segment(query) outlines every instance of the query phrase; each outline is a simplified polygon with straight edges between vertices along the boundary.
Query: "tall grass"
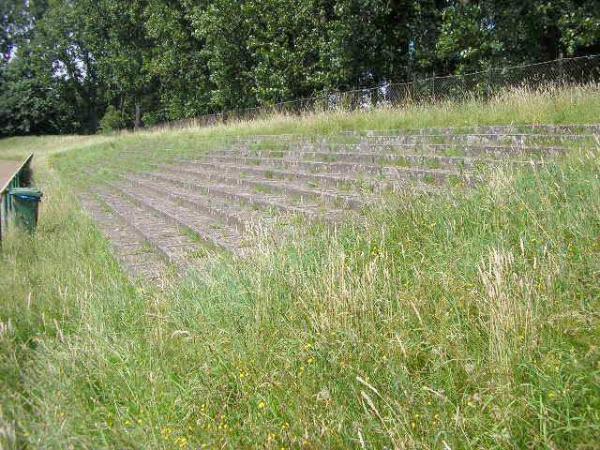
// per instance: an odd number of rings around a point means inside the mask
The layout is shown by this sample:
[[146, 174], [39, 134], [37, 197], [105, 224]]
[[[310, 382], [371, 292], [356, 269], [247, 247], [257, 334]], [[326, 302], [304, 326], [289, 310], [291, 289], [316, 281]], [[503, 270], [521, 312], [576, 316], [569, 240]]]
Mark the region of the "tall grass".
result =
[[[416, 129], [430, 127], [453, 127], [502, 124], [534, 124], [538, 123], [557, 124], [596, 123], [600, 114], [599, 84], [590, 84], [583, 86], [547, 86], [539, 90], [522, 87], [499, 92], [489, 99], [467, 98], [461, 103], [449, 100], [432, 103], [410, 103], [396, 107], [353, 111], [344, 110], [306, 113], [299, 117], [294, 114], [275, 114], [253, 120], [234, 121], [206, 128], [185, 127], [178, 132], [195, 132], [200, 136], [208, 137], [212, 136], [256, 134], [330, 134], [342, 131], [367, 130]], [[157, 129], [150, 134], [172, 133], [174, 130]]]
[[47, 194], [39, 230], [34, 239], [17, 234], [5, 242], [0, 261], [0, 446], [8, 448], [301, 448], [594, 448], [600, 431], [599, 272], [600, 162], [598, 148], [575, 151], [558, 163], [532, 172], [509, 169], [494, 172], [490, 183], [468, 194], [414, 199], [394, 198], [367, 213], [364, 221], [334, 229], [312, 228], [282, 248], [271, 248], [243, 262], [217, 257], [202, 270], [163, 290], [129, 282], [112, 257], [108, 246], [79, 209], [71, 189], [77, 161], [86, 161], [94, 168], [111, 163], [100, 156], [137, 143], [147, 154], [167, 143], [193, 147], [185, 132], [126, 136], [49, 158], [61, 171], [38, 162], [38, 179]]
[[155, 164], [169, 162], [182, 157], [193, 158], [208, 150], [223, 147], [238, 136], [292, 133], [307, 136], [326, 135], [330, 137], [342, 131], [358, 130], [414, 129], [424, 127], [474, 126], [480, 124], [533, 124], [546, 123], [569, 124], [594, 123], [600, 115], [600, 88], [596, 85], [567, 88], [549, 88], [542, 92], [523, 89], [516, 89], [499, 94], [488, 101], [472, 99], [460, 104], [449, 102], [441, 102], [431, 105], [407, 105], [401, 108], [377, 109], [372, 111], [315, 113], [302, 116], [277, 115], [252, 121], [236, 122], [201, 128], [187, 128], [175, 130], [152, 130], [134, 133], [124, 132], [117, 135], [88, 137], [85, 142], [86, 151], [72, 152], [63, 152], [54, 160], [62, 172], [85, 187], [136, 171], [154, 170]]

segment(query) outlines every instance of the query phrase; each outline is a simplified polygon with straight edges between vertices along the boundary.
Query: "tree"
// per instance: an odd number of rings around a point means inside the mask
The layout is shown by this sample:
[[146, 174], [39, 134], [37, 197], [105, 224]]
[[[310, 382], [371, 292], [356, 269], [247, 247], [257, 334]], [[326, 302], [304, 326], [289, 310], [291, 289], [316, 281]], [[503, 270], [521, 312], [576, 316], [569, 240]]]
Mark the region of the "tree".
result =
[[493, 61], [498, 59], [504, 48], [502, 43], [497, 36], [497, 25], [495, 21], [484, 14], [481, 5], [475, 4], [465, 4], [459, 3], [445, 9], [442, 15], [442, 21], [441, 32], [437, 44], [437, 55], [442, 60], [446, 60], [448, 66], [452, 68], [456, 73], [462, 73], [473, 72], [485, 69], [491, 66]]
[[80, 0], [81, 3], [88, 3], [88, 7], [96, 23], [96, 29], [102, 37], [97, 46], [98, 50], [95, 52], [97, 64], [106, 90], [106, 97], [109, 103], [118, 103], [121, 110], [128, 109], [133, 117], [133, 123], [135, 128], [143, 127], [142, 116], [144, 109], [152, 109], [157, 86], [157, 82], [149, 71], [149, 66], [153, 42], [146, 32], [144, 24], [146, 19], [145, 10], [148, 4], [146, 0], [133, 0], [126, 2], [114, 0]]
[[92, 12], [89, 2], [74, 2], [67, 0], [53, 1], [50, 9], [37, 21], [36, 32], [33, 41], [33, 56], [41, 61], [43, 65], [49, 69], [51, 76], [62, 85], [68, 100], [76, 105], [81, 125], [81, 131], [92, 133], [98, 129], [99, 121], [99, 115], [103, 108], [100, 83], [96, 59], [93, 47], [96, 30], [89, 21], [84, 18]]
[[3, 2], [0, 6], [2, 17], [2, 32], [0, 36], [0, 44], [3, 54], [0, 66], [0, 135], [63, 133], [80, 130], [76, 112], [69, 100], [69, 89], [55, 76], [51, 58], [47, 57], [48, 42], [41, 38], [39, 31], [39, 24], [50, 8], [46, 1], [26, 1]]
[[136, 127], [161, 121], [271, 104], [329, 91], [378, 86], [393, 81], [405, 81], [424, 76], [471, 72], [494, 67], [600, 52], [600, 11], [595, 0], [339, 0], [5, 0], [0, 3], [0, 130], [3, 135], [30, 133], [96, 132], [101, 116], [119, 117], [123, 125]]
[[3, 70], [0, 94], [0, 136], [5, 136], [31, 134], [57, 134], [73, 132], [80, 129], [76, 110], [69, 102], [65, 101], [68, 97], [68, 88], [52, 77], [50, 72], [42, 65], [40, 60], [31, 56], [26, 47], [20, 46], [17, 55], [13, 57]]
[[488, 0], [477, 2], [465, 2], [455, 1], [444, 10], [440, 36], [437, 45], [437, 56], [451, 69], [461, 72], [477, 70], [493, 66], [543, 61], [580, 54], [589, 54], [600, 51], [600, 10], [595, 1], [558, 0], [553, 2], [538, 0], [529, 1], [517, 0], [505, 0], [493, 1]]
[[194, 32], [193, 19], [193, 11], [200, 6], [198, 2], [168, 2], [161, 0], [150, 0], [145, 11], [145, 27], [146, 33], [153, 43], [147, 67], [150, 75], [159, 80], [158, 93], [160, 108], [147, 112], [146, 121], [154, 122], [169, 119], [179, 119], [209, 113], [210, 109], [212, 85], [206, 55], [206, 44], [201, 35]]
[[205, 44], [202, 54], [207, 64], [210, 80], [212, 86], [209, 103], [211, 110], [226, 110], [256, 106], [255, 89], [256, 85], [253, 76], [254, 61], [248, 45], [250, 34], [248, 23], [244, 16], [246, 1], [232, 0], [214, 0], [207, 5], [201, 5], [194, 8], [190, 16], [194, 27], [194, 36], [202, 40]]
[[255, 81], [254, 91], [258, 102], [268, 104], [308, 96], [325, 87], [323, 73], [327, 70], [323, 60], [320, 56], [321, 46], [326, 38], [327, 31], [323, 25], [323, 6], [320, 1], [309, 1], [299, 2], [291, 0], [259, 0], [248, 3], [244, 6], [244, 15], [250, 34], [247, 44], [252, 56], [253, 64], [252, 74]]

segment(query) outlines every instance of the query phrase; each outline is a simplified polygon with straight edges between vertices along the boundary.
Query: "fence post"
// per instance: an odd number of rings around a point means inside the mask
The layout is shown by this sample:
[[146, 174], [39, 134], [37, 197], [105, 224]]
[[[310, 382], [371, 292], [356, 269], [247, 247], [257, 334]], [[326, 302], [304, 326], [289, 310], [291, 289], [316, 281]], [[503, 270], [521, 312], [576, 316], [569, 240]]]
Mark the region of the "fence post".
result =
[[558, 65], [558, 69], [559, 77], [558, 84], [561, 85], [565, 84], [564, 81], [564, 74], [563, 59], [563, 55], [562, 51], [559, 52]]

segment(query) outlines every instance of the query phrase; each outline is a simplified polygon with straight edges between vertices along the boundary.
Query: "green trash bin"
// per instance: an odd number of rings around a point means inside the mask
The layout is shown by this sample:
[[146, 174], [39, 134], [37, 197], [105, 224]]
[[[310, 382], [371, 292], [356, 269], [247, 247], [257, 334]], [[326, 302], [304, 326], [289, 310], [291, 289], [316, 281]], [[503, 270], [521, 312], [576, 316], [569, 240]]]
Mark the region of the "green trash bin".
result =
[[34, 232], [37, 224], [39, 203], [43, 195], [41, 191], [35, 188], [14, 188], [9, 191], [15, 216], [15, 221], [18, 226], [32, 233]]

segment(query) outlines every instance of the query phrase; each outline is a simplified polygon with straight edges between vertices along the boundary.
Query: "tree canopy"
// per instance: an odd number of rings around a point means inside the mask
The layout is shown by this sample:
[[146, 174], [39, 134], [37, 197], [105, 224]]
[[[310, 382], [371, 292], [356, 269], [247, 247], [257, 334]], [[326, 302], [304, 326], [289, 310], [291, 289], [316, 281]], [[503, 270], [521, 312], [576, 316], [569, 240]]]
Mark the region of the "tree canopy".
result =
[[416, 77], [470, 72], [500, 65], [524, 63], [600, 52], [600, 11], [596, 0], [502, 0], [498, 1], [402, 0], [6, 0], [0, 2], [0, 136], [37, 133], [92, 133], [109, 126], [127, 127], [185, 118], [213, 112], [272, 104], [331, 90], [376, 86], [384, 82], [412, 80]]

